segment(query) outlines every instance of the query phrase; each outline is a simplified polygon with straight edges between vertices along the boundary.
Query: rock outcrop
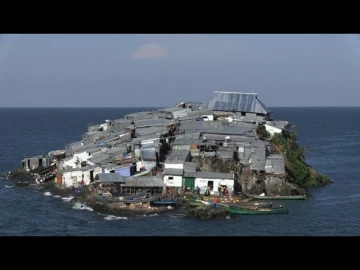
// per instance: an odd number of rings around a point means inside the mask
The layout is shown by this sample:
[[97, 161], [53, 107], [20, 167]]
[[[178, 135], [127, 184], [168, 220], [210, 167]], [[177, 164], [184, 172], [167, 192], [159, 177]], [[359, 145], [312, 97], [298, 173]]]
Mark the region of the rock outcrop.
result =
[[[192, 162], [196, 163], [201, 171], [235, 173], [235, 191], [238, 192], [243, 191], [254, 194], [259, 194], [264, 193], [268, 195], [302, 195], [306, 194], [306, 190], [293, 183], [293, 178], [288, 172], [284, 175], [267, 174], [263, 172], [258, 173], [252, 170], [247, 166], [242, 165], [239, 162], [227, 160], [225, 161], [218, 158], [203, 158], [199, 157], [193, 159]], [[320, 175], [318, 178], [321, 179]]]

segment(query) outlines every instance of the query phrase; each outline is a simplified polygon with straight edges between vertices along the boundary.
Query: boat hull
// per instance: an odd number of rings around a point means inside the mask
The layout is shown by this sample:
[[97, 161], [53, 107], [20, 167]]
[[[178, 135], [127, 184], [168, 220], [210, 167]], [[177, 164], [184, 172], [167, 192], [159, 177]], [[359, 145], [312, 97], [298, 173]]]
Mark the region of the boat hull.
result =
[[118, 198], [106, 198], [99, 196], [95, 196], [95, 199], [103, 203], [110, 203], [121, 202], [126, 204], [139, 203], [143, 203], [155, 201], [156, 198], [155, 197], [140, 199], [130, 199], [126, 198], [122, 200], [121, 200]]
[[257, 196], [253, 195], [252, 198], [254, 200], [305, 200], [306, 198], [306, 196], [299, 195], [295, 196]]
[[151, 202], [151, 204], [155, 206], [173, 206], [177, 205], [177, 201], [172, 200], [168, 201], [167, 200], [161, 201], [155, 201], [157, 200]]
[[230, 214], [237, 215], [257, 215], [276, 214], [288, 214], [289, 210], [285, 208], [264, 208], [253, 210], [247, 210], [239, 208], [227, 207], [226, 209]]

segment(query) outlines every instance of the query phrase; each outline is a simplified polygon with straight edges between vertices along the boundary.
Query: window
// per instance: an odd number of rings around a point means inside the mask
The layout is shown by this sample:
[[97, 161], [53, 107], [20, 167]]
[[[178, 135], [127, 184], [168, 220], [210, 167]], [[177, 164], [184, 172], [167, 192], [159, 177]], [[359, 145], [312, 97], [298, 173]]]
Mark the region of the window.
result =
[[245, 112], [241, 112], [241, 116], [245, 116], [246, 113]]
[[169, 176], [168, 179], [169, 180], [173, 180], [174, 179], [173, 176]]

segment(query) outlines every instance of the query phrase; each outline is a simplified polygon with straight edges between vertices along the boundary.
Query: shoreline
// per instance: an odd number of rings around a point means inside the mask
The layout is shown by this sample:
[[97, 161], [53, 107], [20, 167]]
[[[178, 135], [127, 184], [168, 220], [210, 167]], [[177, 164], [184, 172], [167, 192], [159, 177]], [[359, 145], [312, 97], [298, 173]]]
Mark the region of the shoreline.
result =
[[[174, 215], [193, 217], [203, 220], [214, 219], [224, 219], [231, 215], [224, 208], [220, 209], [216, 209], [206, 205], [203, 205], [195, 207], [190, 206], [187, 202], [182, 199], [181, 205], [175, 207], [169, 206], [153, 206], [149, 203], [143, 203], [126, 204], [126, 205], [120, 202], [107, 203], [103, 203], [96, 200], [87, 187], [82, 188], [79, 192], [75, 191], [70, 188], [60, 188], [56, 187], [55, 183], [49, 182], [38, 184], [37, 185], [34, 178], [31, 182], [28, 176], [26, 179], [26, 185], [19, 186], [18, 183], [24, 183], [25, 179], [17, 178], [12, 179], [4, 178], [4, 179], [10, 182], [14, 183], [14, 187], [21, 188], [28, 188], [34, 186], [40, 187], [36, 190], [40, 193], [44, 193], [49, 192], [53, 196], [59, 196], [63, 198], [69, 198], [69, 203], [73, 204], [77, 203], [84, 204], [84, 208], [89, 207], [94, 211], [102, 215], [108, 216], [107, 215], [119, 217], [128, 217], [142, 215], [157, 215], [165, 213], [174, 213]], [[238, 201], [239, 197], [232, 197], [232, 200], [227, 202], [228, 203], [232, 201], [234, 202]], [[193, 194], [191, 193], [184, 193], [185, 197], [190, 198]]]

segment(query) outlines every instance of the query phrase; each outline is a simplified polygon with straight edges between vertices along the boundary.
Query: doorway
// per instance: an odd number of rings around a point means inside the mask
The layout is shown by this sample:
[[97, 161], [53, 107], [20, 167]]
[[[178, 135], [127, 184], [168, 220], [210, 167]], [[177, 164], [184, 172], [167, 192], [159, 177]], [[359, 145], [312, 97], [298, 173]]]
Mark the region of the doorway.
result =
[[210, 187], [210, 191], [213, 191], [214, 185], [214, 181], [208, 181], [207, 186], [208, 187]]
[[42, 167], [43, 162], [42, 158], [40, 159], [38, 159], [39, 165], [39, 167]]
[[93, 182], [94, 180], [94, 170], [91, 170], [90, 173], [90, 182]]

